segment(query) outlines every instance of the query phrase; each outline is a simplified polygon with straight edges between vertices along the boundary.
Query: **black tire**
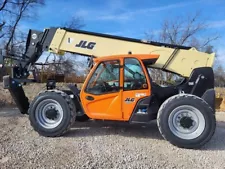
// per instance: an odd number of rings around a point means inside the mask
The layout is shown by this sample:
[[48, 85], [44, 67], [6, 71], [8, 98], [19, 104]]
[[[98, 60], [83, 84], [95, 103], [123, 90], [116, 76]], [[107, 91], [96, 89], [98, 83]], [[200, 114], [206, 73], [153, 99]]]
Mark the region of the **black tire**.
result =
[[[215, 131], [216, 123], [215, 114], [211, 107], [202, 99], [196, 96], [188, 94], [180, 94], [171, 97], [164, 102], [161, 106], [158, 113], [157, 118], [157, 124], [160, 132], [163, 137], [172, 144], [178, 147], [183, 148], [192, 149], [199, 148], [206, 144], [211, 138], [213, 135]], [[182, 108], [186, 106], [191, 107], [198, 111], [194, 111], [199, 113], [200, 111], [200, 115], [195, 117], [197, 117], [204, 120], [199, 120], [196, 126], [201, 126], [198, 135], [188, 138], [190, 135], [184, 139], [184, 135], [188, 136], [187, 135], [182, 133], [182, 137], [175, 134], [178, 130], [179, 126], [184, 127], [180, 125], [182, 120], [178, 121], [178, 126], [177, 130], [172, 130], [172, 124], [176, 123], [176, 121], [170, 122], [170, 118], [174, 117], [174, 119], [179, 118], [178, 115], [173, 115], [176, 110], [179, 110], [180, 107], [183, 112]], [[181, 120], [182, 119], [184, 117], [182, 113], [181, 115]], [[191, 125], [195, 124], [192, 120]], [[186, 117], [191, 117], [188, 115], [186, 115]]]
[[[77, 108], [82, 106], [78, 105], [76, 107], [76, 113], [77, 111], [76, 116], [76, 121], [80, 122], [84, 122], [89, 120], [90, 119], [87, 115], [82, 112], [80, 112], [79, 108]], [[73, 92], [69, 90], [64, 90], [62, 91], [69, 95], [73, 95]], [[75, 98], [73, 100], [75, 105], [77, 104], [74, 102], [76, 102]]]
[[[71, 98], [65, 93], [61, 91], [57, 90], [49, 90], [39, 94], [32, 102], [28, 111], [30, 123], [34, 130], [38, 132], [40, 135], [48, 137], [53, 137], [60, 136], [66, 133], [74, 123], [76, 115], [76, 109], [74, 104]], [[52, 128], [44, 127], [40, 121], [40, 113], [42, 113], [36, 109], [41, 107], [44, 103], [49, 105], [50, 101], [48, 104], [48, 100], [54, 102], [61, 107], [60, 109], [61, 115], [62, 115], [58, 125]], [[43, 109], [38, 109], [41, 110]]]

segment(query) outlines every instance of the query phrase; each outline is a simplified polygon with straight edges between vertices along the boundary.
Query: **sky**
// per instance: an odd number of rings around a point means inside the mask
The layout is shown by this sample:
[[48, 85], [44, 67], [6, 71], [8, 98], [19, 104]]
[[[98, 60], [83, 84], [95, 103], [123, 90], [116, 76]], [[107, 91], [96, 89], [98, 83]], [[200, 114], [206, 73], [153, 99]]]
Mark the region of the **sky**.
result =
[[37, 9], [37, 19], [30, 21], [28, 20], [21, 23], [20, 25], [24, 30], [31, 29], [37, 29], [42, 30], [49, 27], [59, 26], [66, 21], [67, 21], [74, 16], [80, 17], [85, 25], [82, 29], [90, 31], [134, 38], [143, 39], [147, 38], [145, 32], [151, 31], [157, 34], [160, 29], [162, 24], [165, 19], [175, 19], [178, 17], [184, 17], [195, 14], [198, 10], [202, 13], [200, 19], [208, 24], [207, 34], [220, 34], [220, 39], [213, 44], [219, 57], [217, 59], [225, 64], [225, 11], [225, 0], [125, 0], [71, 0], [65, 0], [61, 1], [53, 0], [46, 0], [46, 5]]

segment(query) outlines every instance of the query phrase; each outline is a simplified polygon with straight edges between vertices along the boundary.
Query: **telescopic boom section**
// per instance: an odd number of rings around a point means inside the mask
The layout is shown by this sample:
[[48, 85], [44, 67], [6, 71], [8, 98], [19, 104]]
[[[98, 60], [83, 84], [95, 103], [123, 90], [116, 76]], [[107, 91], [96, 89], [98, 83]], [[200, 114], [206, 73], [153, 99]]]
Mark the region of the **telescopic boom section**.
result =
[[25, 56], [30, 58], [30, 63], [34, 63], [40, 56], [43, 51], [49, 51], [53, 53], [60, 54], [64, 54], [65, 52], [69, 52], [83, 55], [88, 56], [99, 57], [115, 55], [128, 54], [155, 54], [159, 55], [159, 58], [154, 65], [150, 65], [153, 67], [158, 68], [176, 73], [186, 77], [189, 77], [193, 69], [199, 67], [212, 67], [214, 62], [215, 54], [209, 54], [202, 52], [197, 51], [195, 48], [188, 47], [163, 43], [154, 42], [150, 41], [143, 41], [136, 39], [122, 37], [109, 35], [90, 32], [78, 30], [73, 30], [65, 28], [51, 28], [46, 30], [43, 32], [36, 31], [34, 30], [30, 30], [27, 42], [27, 46]]

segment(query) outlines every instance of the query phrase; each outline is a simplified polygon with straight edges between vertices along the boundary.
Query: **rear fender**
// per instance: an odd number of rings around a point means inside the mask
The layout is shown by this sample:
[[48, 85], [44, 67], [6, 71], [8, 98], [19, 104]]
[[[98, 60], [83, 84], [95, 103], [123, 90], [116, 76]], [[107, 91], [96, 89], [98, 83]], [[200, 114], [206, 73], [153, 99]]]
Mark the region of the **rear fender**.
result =
[[207, 90], [206, 90], [202, 96], [202, 100], [203, 98], [210, 106], [213, 110], [215, 114], [215, 90], [213, 89], [209, 89]]

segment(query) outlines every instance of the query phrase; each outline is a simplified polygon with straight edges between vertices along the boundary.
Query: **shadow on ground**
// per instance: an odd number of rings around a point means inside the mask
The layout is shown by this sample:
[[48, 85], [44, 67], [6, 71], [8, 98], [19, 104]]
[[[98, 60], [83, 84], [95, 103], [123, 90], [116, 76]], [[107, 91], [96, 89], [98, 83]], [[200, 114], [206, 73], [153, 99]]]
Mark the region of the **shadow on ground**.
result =
[[[159, 132], [156, 122], [157, 121], [152, 121], [150, 124], [146, 125], [135, 124], [131, 124], [124, 122], [101, 121], [96, 121], [92, 120], [87, 122], [76, 122], [74, 126], [72, 126], [71, 131], [66, 134], [62, 137], [89, 137], [112, 135], [120, 135], [125, 137], [138, 138], [153, 139], [164, 140]], [[219, 121], [220, 117], [218, 120], [217, 118], [217, 127], [214, 135], [210, 141], [204, 146], [201, 149], [205, 151], [224, 151], [225, 149], [225, 121]], [[12, 118], [16, 116], [20, 118], [27, 118], [27, 115], [21, 115], [18, 110], [14, 109], [7, 109], [3, 110], [4, 109], [0, 110], [0, 118], [8, 117], [12, 117]]]
[[89, 121], [87, 122], [77, 122], [71, 129], [69, 133], [64, 136], [67, 137], [79, 137], [94, 136], [115, 135], [121, 135], [126, 137], [145, 138], [149, 138], [162, 140], [163, 139], [158, 130], [158, 129], [157, 125], [155, 121], [147, 125], [134, 124], [130, 124], [125, 122], [121, 122], [103, 121]]
[[[115, 135], [120, 135], [126, 137], [140, 138], [153, 139], [163, 140], [163, 138], [159, 132], [156, 121], [154, 121], [149, 124], [145, 126], [143, 125], [131, 124], [122, 122], [100, 121], [91, 121], [87, 122], [77, 122], [71, 129], [69, 133], [64, 136], [65, 137], [82, 137], [91, 136], [96, 137], [94, 136]], [[223, 121], [218, 121], [217, 123], [217, 127], [214, 135], [210, 141], [204, 146], [200, 149], [202, 150], [207, 151], [224, 151], [225, 149], [225, 122]]]
[[209, 143], [204, 146], [203, 149], [206, 150], [213, 150], [220, 151], [218, 150], [224, 151], [225, 149], [225, 122], [223, 121], [217, 121], [217, 125], [216, 130], [213, 137], [212, 138], [209, 142]]
[[9, 106], [7, 107], [0, 107], [0, 117], [13, 117], [17, 116], [22, 117], [27, 116], [22, 114], [21, 114], [19, 110], [16, 108], [12, 106], [11, 107]]

